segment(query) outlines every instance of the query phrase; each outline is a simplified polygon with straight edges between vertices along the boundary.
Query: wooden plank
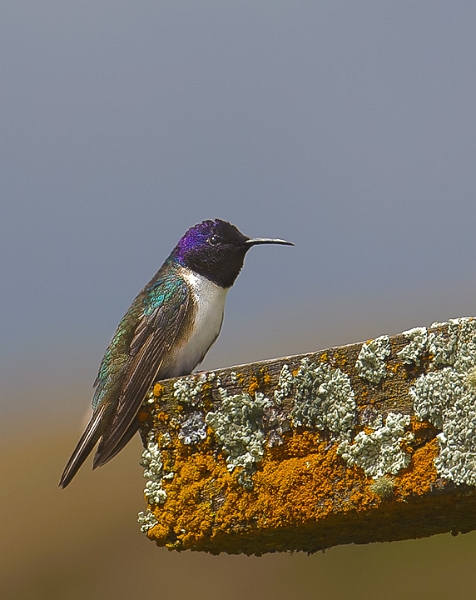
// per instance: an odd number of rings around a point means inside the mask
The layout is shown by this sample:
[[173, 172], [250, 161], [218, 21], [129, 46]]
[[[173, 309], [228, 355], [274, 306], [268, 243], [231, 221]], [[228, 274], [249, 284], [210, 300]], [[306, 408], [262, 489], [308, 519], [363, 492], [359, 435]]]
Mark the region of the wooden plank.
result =
[[392, 336], [306, 354], [223, 369], [156, 383], [140, 415], [145, 450], [141, 461], [145, 469], [147, 510], [138, 516], [142, 531], [159, 545], [179, 550], [257, 554], [268, 552], [298, 550], [313, 552], [340, 544], [409, 539], [447, 532], [465, 532], [476, 528], [476, 319], [461, 318]]

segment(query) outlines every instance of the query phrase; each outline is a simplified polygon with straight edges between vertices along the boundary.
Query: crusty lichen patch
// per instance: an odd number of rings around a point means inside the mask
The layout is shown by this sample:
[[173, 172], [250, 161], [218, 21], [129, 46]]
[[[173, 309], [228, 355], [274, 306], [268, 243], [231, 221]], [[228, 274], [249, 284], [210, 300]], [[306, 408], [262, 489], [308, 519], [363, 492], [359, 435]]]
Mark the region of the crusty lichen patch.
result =
[[187, 445], [193, 445], [205, 440], [207, 436], [207, 425], [203, 413], [200, 411], [194, 411], [186, 416], [182, 422], [178, 436], [183, 443]]
[[153, 508], [157, 523], [149, 516], [148, 521], [140, 520], [149, 536], [168, 547], [196, 548], [203, 544], [213, 543], [214, 538], [236, 532], [238, 522], [242, 531], [263, 530], [292, 526], [299, 522], [314, 522], [334, 512], [336, 507], [336, 499], [343, 510], [354, 510], [372, 506], [376, 500], [366, 491], [366, 478], [356, 469], [348, 469], [338, 457], [335, 446], [329, 449], [326, 443], [319, 440], [319, 434], [304, 432], [289, 439], [279, 449], [267, 450], [265, 459], [255, 473], [253, 490], [244, 491], [225, 465], [207, 452], [189, 455], [177, 448], [175, 467], [175, 475], [168, 485], [168, 499], [164, 506]]
[[347, 436], [352, 430], [356, 416], [356, 409], [355, 396], [348, 376], [339, 369], [334, 369], [325, 364], [316, 365], [303, 360], [293, 382], [295, 401], [291, 414], [294, 425], [314, 428], [322, 431], [327, 430], [336, 437]]
[[417, 327], [404, 332], [402, 334], [405, 339], [409, 341], [402, 350], [398, 352], [398, 356], [405, 364], [409, 364], [413, 363], [419, 365], [422, 357], [427, 350], [427, 345], [428, 335], [426, 327]]
[[384, 500], [388, 500], [394, 496], [395, 488], [395, 482], [390, 476], [385, 475], [375, 479], [369, 487], [370, 491], [376, 495], [380, 498]]
[[[394, 479], [395, 483], [395, 493], [398, 493], [401, 498], [416, 496], [421, 496], [430, 492], [438, 485], [439, 477], [435, 465], [435, 459], [438, 454], [438, 444], [436, 439], [432, 439], [420, 447], [416, 448], [412, 455], [412, 459], [407, 469]], [[414, 434], [417, 435], [417, 429], [413, 428]]]
[[406, 431], [410, 423], [410, 417], [405, 415], [389, 413], [383, 425], [381, 415], [370, 433], [363, 431], [359, 432], [352, 442], [344, 441], [338, 446], [338, 452], [350, 466], [356, 465], [362, 468], [367, 475], [378, 478], [388, 474], [394, 475], [410, 464], [410, 455], [407, 449], [413, 440], [413, 433]]
[[[392, 338], [385, 335], [368, 342], [284, 360], [195, 375], [155, 385], [145, 404], [143, 428], [147, 510], [139, 515], [140, 529], [159, 544], [170, 548], [253, 553], [297, 549], [312, 551], [339, 543], [403, 538], [421, 535], [424, 521], [427, 534], [458, 529], [451, 520], [459, 509], [448, 510], [447, 523], [441, 515], [432, 522], [428, 515], [451, 506], [452, 496], [446, 492], [448, 483], [476, 485], [476, 321], [470, 318], [410, 330]], [[460, 494], [458, 507], [473, 498], [466, 488]], [[468, 510], [461, 509], [461, 520], [467, 519]]]
[[441, 431], [437, 437], [439, 444], [439, 453], [435, 460], [435, 466], [440, 476], [460, 484], [476, 485], [476, 391], [471, 384], [471, 374], [476, 365], [476, 320], [469, 318], [450, 320], [447, 330], [443, 333], [432, 332], [429, 337], [429, 345], [438, 369], [421, 375], [409, 391], [415, 413], [419, 419], [428, 421]]
[[221, 404], [218, 410], [206, 413], [205, 421], [213, 431], [215, 436], [223, 451], [227, 465], [228, 470], [232, 471], [237, 467], [241, 467], [247, 471], [252, 473], [253, 466], [262, 459], [264, 452], [265, 434], [263, 430], [263, 415], [270, 402], [262, 393], [256, 391], [253, 398], [247, 393], [238, 394], [229, 396], [225, 390], [221, 389]]
[[138, 516], [138, 520], [140, 527], [141, 532], [146, 533], [156, 525], [158, 524], [158, 521], [154, 514], [149, 510], [145, 512], [139, 512]]
[[142, 454], [142, 459], [140, 464], [144, 467], [144, 477], [148, 480], [144, 492], [144, 494], [149, 504], [154, 505], [163, 504], [167, 498], [167, 494], [163, 486], [163, 481], [169, 474], [165, 475], [163, 469], [164, 466], [162, 460], [159, 446], [154, 440], [153, 435], [151, 435], [148, 443]]
[[355, 365], [356, 370], [359, 376], [374, 384], [378, 384], [381, 380], [387, 376], [386, 360], [390, 354], [391, 350], [388, 336], [382, 336], [366, 342], [362, 346], [358, 358]]

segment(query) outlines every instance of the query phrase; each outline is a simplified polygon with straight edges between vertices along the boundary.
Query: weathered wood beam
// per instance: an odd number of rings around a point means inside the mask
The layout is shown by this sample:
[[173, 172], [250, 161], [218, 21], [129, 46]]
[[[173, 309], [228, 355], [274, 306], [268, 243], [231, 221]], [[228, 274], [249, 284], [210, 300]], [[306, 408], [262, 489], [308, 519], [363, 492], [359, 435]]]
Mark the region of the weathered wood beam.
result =
[[446, 532], [464, 532], [476, 529], [476, 318], [461, 318], [392, 336], [308, 354], [244, 365], [156, 383], [139, 417], [145, 449], [141, 463], [145, 467], [147, 511], [138, 515], [142, 530], [159, 545], [170, 548], [253, 554], [292, 550], [312, 552], [340, 544], [411, 539]]

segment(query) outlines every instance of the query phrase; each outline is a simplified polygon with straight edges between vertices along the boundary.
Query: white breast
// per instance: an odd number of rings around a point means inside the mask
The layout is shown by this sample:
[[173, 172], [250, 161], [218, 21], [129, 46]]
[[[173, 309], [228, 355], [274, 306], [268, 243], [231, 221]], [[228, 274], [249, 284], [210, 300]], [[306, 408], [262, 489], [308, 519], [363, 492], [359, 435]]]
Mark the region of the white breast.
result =
[[174, 358], [174, 372], [168, 376], [177, 376], [190, 373], [197, 365], [201, 363], [206, 353], [217, 337], [222, 326], [226, 296], [229, 288], [224, 289], [204, 277], [184, 267], [182, 274], [191, 287], [194, 301], [196, 307], [195, 318], [192, 335], [178, 350]]

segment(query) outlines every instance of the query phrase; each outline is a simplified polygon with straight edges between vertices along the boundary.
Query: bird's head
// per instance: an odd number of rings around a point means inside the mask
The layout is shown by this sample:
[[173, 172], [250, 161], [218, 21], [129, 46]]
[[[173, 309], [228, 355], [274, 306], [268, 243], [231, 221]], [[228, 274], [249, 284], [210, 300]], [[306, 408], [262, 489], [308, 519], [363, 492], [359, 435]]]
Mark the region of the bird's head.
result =
[[217, 284], [226, 288], [231, 287], [236, 279], [242, 267], [246, 253], [253, 245], [269, 244], [293, 245], [292, 243], [279, 239], [257, 238], [250, 238], [241, 233], [236, 227], [228, 222], [218, 219], [213, 220], [206, 220], [190, 228], [180, 240], [172, 253], [172, 258], [185, 267], [189, 268]]

